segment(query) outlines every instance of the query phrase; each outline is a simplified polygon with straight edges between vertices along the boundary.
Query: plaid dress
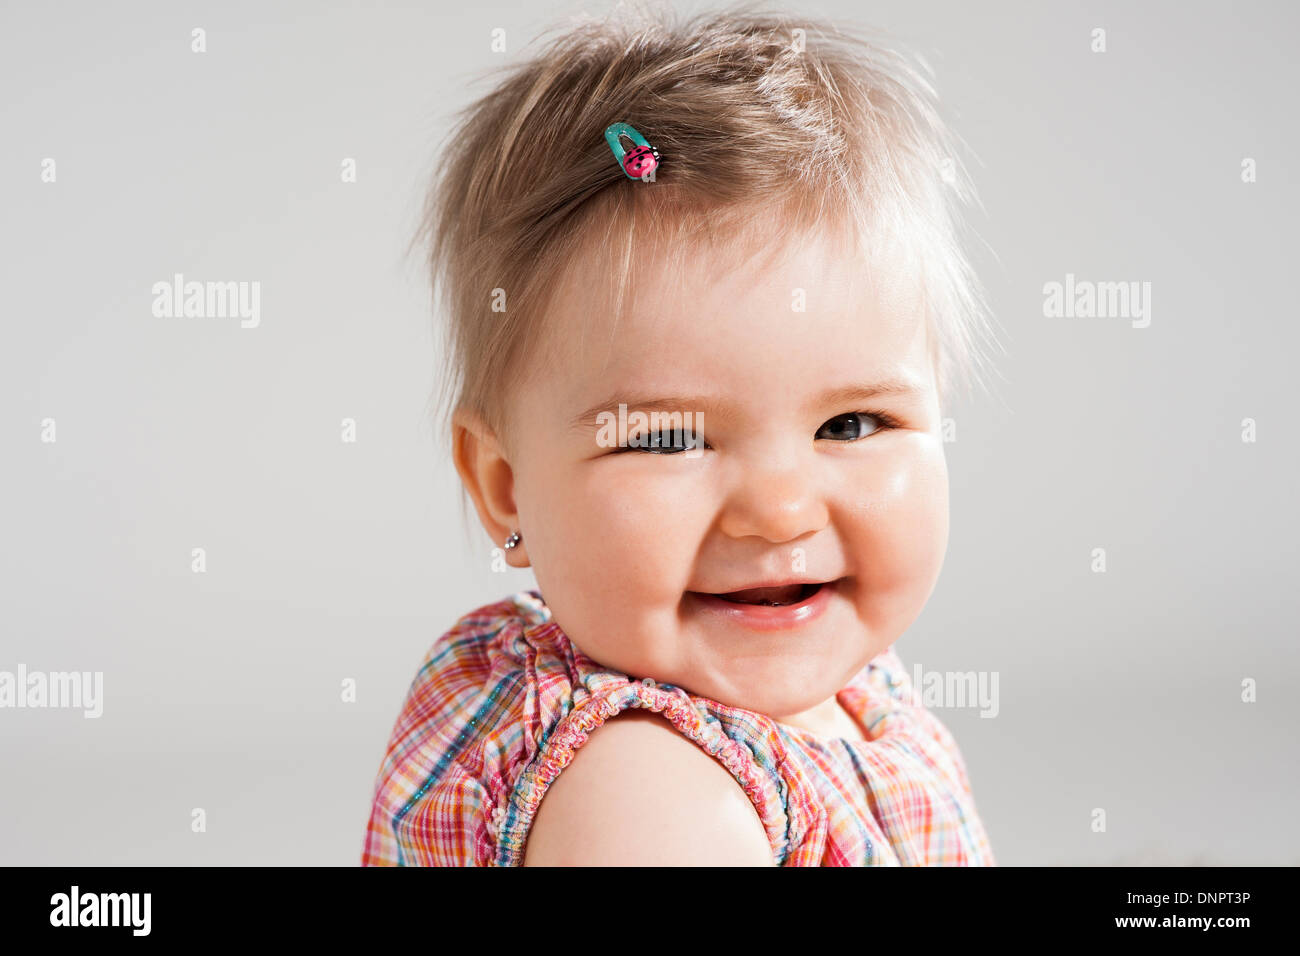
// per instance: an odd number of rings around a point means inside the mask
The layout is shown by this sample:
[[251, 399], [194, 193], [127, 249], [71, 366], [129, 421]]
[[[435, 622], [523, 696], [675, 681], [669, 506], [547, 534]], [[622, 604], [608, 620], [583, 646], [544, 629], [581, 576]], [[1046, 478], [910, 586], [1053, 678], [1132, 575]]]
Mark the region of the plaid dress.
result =
[[911, 682], [892, 648], [869, 662], [837, 696], [842, 705], [860, 719], [871, 740], [828, 739], [775, 722], [767, 716], [695, 696], [678, 687], [609, 670], [584, 655], [556, 625], [538, 591], [523, 591], [463, 616], [428, 652], [402, 707], [377, 776], [361, 865], [520, 866], [531, 823], [547, 788], [595, 728], [627, 707], [651, 708], [727, 768], [753, 802], [768, 837], [775, 864], [789, 866], [996, 865], [989, 842], [976, 811], [964, 763], [952, 735], [931, 713], [912, 701]]

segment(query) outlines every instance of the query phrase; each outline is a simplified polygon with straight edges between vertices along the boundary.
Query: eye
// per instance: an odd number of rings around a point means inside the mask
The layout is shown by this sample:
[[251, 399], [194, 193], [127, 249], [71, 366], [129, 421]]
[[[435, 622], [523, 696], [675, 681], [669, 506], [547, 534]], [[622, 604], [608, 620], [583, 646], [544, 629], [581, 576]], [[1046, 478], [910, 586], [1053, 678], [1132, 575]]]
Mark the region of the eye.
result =
[[[866, 412], [854, 412], [837, 416], [824, 423], [816, 434], [815, 438], [848, 442], [858, 440], [884, 428], [897, 427], [897, 423], [890, 417], [882, 414]], [[874, 427], [868, 422], [875, 422]]]
[[628, 438], [627, 448], [622, 450], [633, 450], [656, 454], [679, 454], [697, 447], [702, 449], [710, 447], [701, 436], [678, 430], [666, 429], [659, 431], [642, 433]]

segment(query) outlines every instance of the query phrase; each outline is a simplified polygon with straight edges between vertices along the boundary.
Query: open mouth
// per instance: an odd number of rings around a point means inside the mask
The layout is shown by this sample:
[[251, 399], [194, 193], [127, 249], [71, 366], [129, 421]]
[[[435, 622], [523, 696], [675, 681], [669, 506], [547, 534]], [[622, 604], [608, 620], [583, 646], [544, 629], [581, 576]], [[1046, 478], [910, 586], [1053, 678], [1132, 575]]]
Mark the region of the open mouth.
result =
[[805, 628], [818, 619], [832, 606], [835, 596], [847, 579], [839, 578], [831, 581], [799, 583], [750, 588], [718, 593], [690, 591], [687, 595], [692, 607], [728, 628], [737, 626], [753, 631], [786, 631]]
[[774, 587], [753, 588], [711, 595], [729, 603], [778, 607], [800, 604], [812, 597], [825, 585], [821, 583], [803, 583]]

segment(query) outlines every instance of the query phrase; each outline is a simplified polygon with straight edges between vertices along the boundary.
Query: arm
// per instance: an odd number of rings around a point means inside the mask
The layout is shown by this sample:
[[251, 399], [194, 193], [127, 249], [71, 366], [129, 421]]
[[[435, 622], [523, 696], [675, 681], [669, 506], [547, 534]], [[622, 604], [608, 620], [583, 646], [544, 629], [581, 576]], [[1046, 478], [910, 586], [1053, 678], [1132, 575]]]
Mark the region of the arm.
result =
[[675, 866], [680, 865], [774, 865], [771, 847], [754, 805], [734, 777], [720, 763], [674, 729], [663, 715], [636, 709], [614, 716], [596, 729], [546, 791], [530, 830], [522, 863], [526, 866], [613, 865]]

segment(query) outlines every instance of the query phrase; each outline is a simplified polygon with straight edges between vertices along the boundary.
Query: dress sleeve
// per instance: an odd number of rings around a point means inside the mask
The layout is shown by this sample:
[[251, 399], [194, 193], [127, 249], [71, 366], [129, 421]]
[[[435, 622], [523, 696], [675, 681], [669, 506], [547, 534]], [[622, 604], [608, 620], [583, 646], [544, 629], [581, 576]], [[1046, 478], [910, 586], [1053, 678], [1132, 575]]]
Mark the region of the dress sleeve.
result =
[[520, 729], [517, 690], [521, 683], [519, 671], [507, 661], [496, 671], [492, 662], [502, 659], [495, 644], [519, 631], [512, 601], [508, 600], [471, 611], [436, 642], [423, 659], [394, 724], [374, 787], [361, 861], [366, 866], [432, 865], [437, 866], [490, 865], [496, 853], [489, 821], [495, 798], [504, 788], [504, 777], [515, 760]]
[[913, 735], [923, 737], [926, 744], [932, 748], [936, 744], [946, 757], [952, 775], [963, 790], [969, 792], [970, 786], [965, 765], [955, 739], [949, 730], [924, 704], [923, 698], [893, 647], [871, 662], [869, 681], [888, 703], [881, 709], [883, 716], [904, 721], [909, 725]]
[[760, 761], [752, 747], [725, 734], [721, 722], [680, 688], [657, 684], [648, 678], [643, 681], [611, 682], [573, 708], [555, 727], [520, 774], [507, 802], [496, 814], [497, 840], [496, 866], [521, 865], [528, 833], [540, 804], [550, 784], [571, 761], [588, 736], [610, 718], [632, 706], [660, 713], [673, 727], [726, 767], [749, 797], [766, 832], [775, 862], [781, 865], [787, 852], [790, 835], [784, 795], [785, 787], [769, 761]]
[[972, 788], [964, 759], [954, 736], [945, 724], [925, 706], [921, 695], [895, 651], [891, 649], [871, 662], [868, 683], [872, 689], [873, 719], [889, 723], [888, 734], [900, 736], [911, 742], [917, 753], [944, 782], [943, 791], [950, 806], [944, 816], [960, 835], [958, 856], [963, 864], [997, 866], [991, 844], [975, 804]]
[[379, 783], [372, 806], [362, 858], [362, 866], [422, 866], [491, 865], [495, 850], [485, 815], [486, 798], [485, 788], [458, 764], [449, 763], [426, 781], [412, 775], [413, 767], [407, 766]]

